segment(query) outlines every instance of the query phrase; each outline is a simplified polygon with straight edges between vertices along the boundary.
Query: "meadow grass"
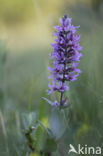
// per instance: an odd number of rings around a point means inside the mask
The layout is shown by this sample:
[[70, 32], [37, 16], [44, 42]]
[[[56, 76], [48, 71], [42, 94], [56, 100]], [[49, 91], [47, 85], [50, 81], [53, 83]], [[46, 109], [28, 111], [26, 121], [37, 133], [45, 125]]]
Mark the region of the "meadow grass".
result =
[[[48, 54], [51, 50], [49, 46], [48, 47], [49, 41], [46, 47], [42, 45], [36, 46], [35, 44], [30, 48], [24, 49], [18, 52], [18, 51], [11, 52], [10, 49], [6, 48], [4, 43], [1, 40], [0, 45], [0, 102], [0, 156], [22, 156], [26, 155], [27, 145], [24, 137], [22, 133], [23, 126], [22, 121], [22, 113], [29, 113], [33, 111], [37, 113], [39, 118], [44, 124], [48, 124], [47, 119], [50, 111], [50, 107], [40, 98], [44, 96], [48, 98], [45, 91], [48, 87], [48, 78], [47, 68], [49, 55]], [[82, 20], [80, 20], [81, 28], [80, 32], [81, 34], [81, 44], [83, 47], [83, 56], [80, 63], [79, 67], [82, 71], [82, 72], [79, 78], [74, 84], [70, 84], [70, 90], [66, 93], [69, 97], [69, 101], [73, 107], [70, 111], [68, 119], [69, 123], [69, 127], [60, 141], [65, 141], [67, 148], [70, 142], [76, 144], [79, 143], [86, 144], [94, 146], [98, 145], [103, 146], [102, 137], [103, 121], [102, 123], [103, 115], [103, 85], [102, 81], [103, 77], [103, 56], [102, 52], [103, 46], [102, 42], [103, 30], [103, 22], [96, 17], [90, 18], [84, 15], [81, 15]], [[39, 129], [38, 134], [38, 141], [40, 138], [42, 144], [41, 138], [43, 137]], [[75, 18], [74, 22], [80, 22]], [[59, 145], [61, 148], [62, 144]]]

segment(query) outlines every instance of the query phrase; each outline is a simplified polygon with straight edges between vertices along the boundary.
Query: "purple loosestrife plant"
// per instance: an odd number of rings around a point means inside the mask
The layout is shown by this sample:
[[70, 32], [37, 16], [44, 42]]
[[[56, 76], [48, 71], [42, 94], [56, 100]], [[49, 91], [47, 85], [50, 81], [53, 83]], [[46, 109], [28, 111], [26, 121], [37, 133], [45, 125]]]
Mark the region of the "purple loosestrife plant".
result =
[[50, 57], [53, 61], [52, 63], [52, 67], [48, 67], [49, 71], [50, 69], [51, 74], [48, 79], [52, 79], [52, 83], [47, 86], [49, 86], [49, 90], [47, 90], [47, 93], [50, 94], [56, 91], [60, 93], [60, 101], [48, 102], [53, 106], [65, 106], [66, 104], [66, 97], [64, 100], [64, 93], [69, 89], [67, 85], [67, 81], [74, 81], [78, 78], [77, 77], [81, 71], [77, 67], [79, 60], [82, 55], [82, 54], [78, 52], [82, 50], [82, 48], [79, 44], [80, 39], [80, 35], [76, 34], [76, 28], [79, 28], [79, 26], [73, 26], [71, 23], [72, 19], [70, 18], [66, 15], [64, 15], [60, 20], [60, 24], [59, 26], [55, 26], [54, 28], [56, 31], [53, 35], [57, 37], [54, 39], [55, 43], [52, 43], [53, 52], [51, 54], [50, 52]]

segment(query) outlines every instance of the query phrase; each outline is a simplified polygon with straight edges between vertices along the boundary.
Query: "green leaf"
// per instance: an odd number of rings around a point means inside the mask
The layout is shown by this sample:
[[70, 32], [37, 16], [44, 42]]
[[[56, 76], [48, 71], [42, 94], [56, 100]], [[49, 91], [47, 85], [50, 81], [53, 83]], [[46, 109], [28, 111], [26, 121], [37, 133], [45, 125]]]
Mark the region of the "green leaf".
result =
[[42, 150], [44, 145], [44, 131], [43, 130], [39, 125], [35, 132], [35, 149], [38, 151]]
[[48, 104], [52, 105], [53, 103], [53, 102], [44, 97], [42, 97]]
[[57, 145], [55, 141], [53, 139], [47, 138], [45, 144], [44, 150], [47, 152], [53, 152], [57, 150]]
[[64, 114], [60, 109], [56, 109], [52, 111], [50, 119], [50, 128], [52, 132], [56, 139], [59, 139], [63, 134], [67, 126], [65, 122], [65, 119]]
[[37, 118], [36, 113], [32, 112], [30, 113], [23, 113], [22, 116], [22, 122], [25, 129], [27, 129], [32, 126], [36, 126], [36, 124]]
[[41, 126], [42, 128], [43, 126], [43, 128], [46, 132], [50, 138], [54, 138], [52, 131], [48, 128], [47, 128], [41, 123], [42, 122], [38, 120], [38, 121]]

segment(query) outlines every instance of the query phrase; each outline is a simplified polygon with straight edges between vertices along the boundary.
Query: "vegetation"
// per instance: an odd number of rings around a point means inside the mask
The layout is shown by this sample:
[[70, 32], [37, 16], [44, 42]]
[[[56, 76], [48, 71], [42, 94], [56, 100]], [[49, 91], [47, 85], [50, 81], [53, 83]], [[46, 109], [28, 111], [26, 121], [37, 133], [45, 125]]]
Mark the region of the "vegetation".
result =
[[[28, 2], [20, 1], [10, 1], [10, 5], [6, 0], [2, 2], [0, 13], [2, 26], [1, 27], [1, 38], [5, 33], [5, 26], [6, 28], [6, 32], [9, 37], [5, 40], [0, 40], [0, 112], [0, 156], [40, 156], [44, 155], [47, 156], [51, 155], [56, 156], [60, 155], [62, 149], [63, 155], [66, 156], [69, 149], [69, 144], [73, 144], [76, 148], [78, 143], [79, 144], [96, 147], [98, 146], [103, 147], [103, 136], [102, 132], [103, 126], [103, 85], [102, 80], [103, 74], [102, 65], [103, 67], [102, 54], [102, 43], [103, 29], [102, 14], [97, 16], [97, 12], [93, 10], [85, 4], [81, 3], [69, 5], [69, 2], [64, 3], [57, 1], [54, 8], [54, 0], [51, 6], [47, 5], [51, 8], [51, 11], [45, 10], [46, 6], [40, 1], [38, 1], [39, 7], [45, 15], [40, 15], [44, 17], [41, 21], [45, 20], [44, 25], [42, 25], [38, 16], [33, 14], [32, 10], [28, 11], [29, 7], [34, 7]], [[77, 81], [72, 84], [70, 82], [70, 90], [66, 93], [69, 98], [70, 108], [65, 111], [66, 118], [68, 119], [68, 128], [64, 132], [63, 125], [60, 132], [60, 126], [66, 123], [61, 120], [62, 113], [57, 110], [53, 112], [51, 107], [41, 97], [48, 97], [45, 91], [48, 87], [48, 76], [47, 69], [49, 53], [51, 51], [50, 44], [51, 38], [48, 37], [52, 34], [50, 28], [57, 20], [57, 19], [65, 13], [73, 17], [73, 23], [76, 25], [81, 25], [79, 32], [81, 35], [81, 44], [83, 47], [83, 55], [79, 67], [82, 71], [82, 73]], [[32, 34], [31, 38], [27, 39], [25, 43], [25, 35], [23, 36], [22, 31], [26, 33], [26, 28], [28, 22], [31, 25], [30, 19], [23, 23], [22, 17], [28, 15], [28, 19], [30, 17], [29, 13], [37, 19], [34, 29], [32, 29]], [[56, 144], [49, 129], [51, 124], [55, 131], [55, 133], [58, 137]], [[16, 9], [15, 11], [14, 2], [16, 7], [18, 2], [21, 9], [20, 13], [15, 15]], [[8, 7], [14, 6], [7, 10], [13, 13], [5, 15], [3, 10], [5, 9], [4, 4]], [[22, 22], [19, 21], [19, 29], [16, 22], [14, 26], [11, 19], [15, 19], [18, 25], [18, 17], [20, 17]], [[55, 13], [55, 17], [51, 15], [53, 12], [53, 6]], [[43, 28], [34, 30], [37, 27], [42, 27]], [[55, 116], [55, 125], [54, 123], [54, 118], [50, 116]], [[7, 22], [8, 20], [10, 23], [9, 28]], [[59, 9], [59, 11], [56, 10], [56, 5]], [[21, 15], [22, 10], [25, 10], [23, 14]], [[55, 97], [51, 96], [51, 101]], [[24, 3], [28, 3], [25, 7]], [[27, 45], [27, 41], [31, 45]], [[28, 27], [29, 32], [31, 27]], [[49, 16], [47, 18], [47, 11]], [[57, 147], [59, 152], [57, 154]], [[14, 35], [14, 29], [16, 33]], [[32, 35], [34, 37], [32, 41]], [[37, 41], [37, 36], [38, 38], [38, 44]], [[25, 9], [22, 8], [23, 5]]]

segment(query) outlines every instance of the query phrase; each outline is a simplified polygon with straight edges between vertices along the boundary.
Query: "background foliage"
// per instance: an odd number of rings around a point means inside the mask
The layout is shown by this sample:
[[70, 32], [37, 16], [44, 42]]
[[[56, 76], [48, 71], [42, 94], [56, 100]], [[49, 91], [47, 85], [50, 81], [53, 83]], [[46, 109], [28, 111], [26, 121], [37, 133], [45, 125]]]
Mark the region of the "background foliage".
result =
[[[71, 0], [51, 0], [21, 0], [0, 0], [0, 156], [22, 156], [26, 155], [35, 156], [39, 156], [38, 153], [31, 153], [27, 144], [27, 140], [22, 132], [25, 128], [24, 123], [28, 126], [35, 125], [35, 118], [37, 118], [47, 127], [49, 127], [48, 119], [50, 116], [51, 108], [41, 97], [48, 97], [45, 91], [48, 86], [48, 79], [47, 66], [49, 62], [49, 52], [52, 50], [50, 44], [52, 41], [52, 27], [57, 24], [58, 18], [66, 14], [73, 18], [73, 24], [82, 26], [79, 30], [81, 36], [81, 44], [83, 47], [83, 56], [80, 63], [80, 68], [82, 73], [77, 81], [70, 85], [70, 89], [67, 95], [69, 96], [69, 100], [72, 106], [67, 117], [69, 126], [60, 139], [58, 146], [58, 149], [62, 149], [63, 153], [62, 155], [67, 155], [68, 148], [70, 143], [76, 146], [80, 142], [82, 145], [87, 144], [93, 146], [103, 145], [103, 89], [103, 72], [102, 68], [103, 64], [103, 43], [102, 39], [103, 33], [103, 4], [102, 0]], [[44, 132], [43, 126], [38, 126], [37, 131], [32, 134], [36, 139], [35, 144], [37, 151], [45, 150], [47, 153], [47, 149], [54, 151], [56, 146], [52, 140], [48, 139], [48, 134]], [[51, 117], [51, 125], [55, 127], [55, 133], [59, 135], [59, 131], [57, 126], [57, 122], [61, 122], [55, 116], [55, 121]], [[52, 155], [59, 155], [55, 151]], [[32, 112], [37, 114], [32, 116]], [[54, 99], [52, 95], [51, 99]], [[23, 121], [27, 119], [28, 121]]]

